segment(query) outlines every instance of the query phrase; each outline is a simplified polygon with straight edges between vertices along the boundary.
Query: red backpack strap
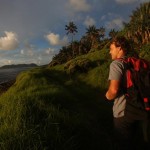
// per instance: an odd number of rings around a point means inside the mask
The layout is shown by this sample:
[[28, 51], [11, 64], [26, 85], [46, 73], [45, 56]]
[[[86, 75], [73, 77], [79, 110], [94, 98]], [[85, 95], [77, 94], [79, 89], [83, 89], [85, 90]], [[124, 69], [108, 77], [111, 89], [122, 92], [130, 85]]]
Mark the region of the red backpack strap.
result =
[[128, 57], [127, 60], [128, 63], [131, 64], [131, 65], [135, 71], [139, 71], [141, 69], [139, 68], [144, 68], [145, 69], [149, 68], [149, 64], [146, 60], [139, 58], [132, 57]]

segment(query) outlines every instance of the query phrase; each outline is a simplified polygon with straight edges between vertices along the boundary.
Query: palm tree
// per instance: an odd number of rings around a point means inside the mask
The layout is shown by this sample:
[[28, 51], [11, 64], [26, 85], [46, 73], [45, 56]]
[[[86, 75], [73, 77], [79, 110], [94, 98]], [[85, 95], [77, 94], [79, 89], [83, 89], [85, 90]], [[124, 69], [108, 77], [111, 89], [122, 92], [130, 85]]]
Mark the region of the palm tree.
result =
[[118, 31], [115, 31], [115, 29], [111, 29], [111, 31], [109, 32], [109, 36], [112, 40], [118, 33]]
[[140, 5], [140, 8], [138, 8], [132, 12], [132, 15], [130, 17], [130, 22], [127, 24], [125, 24], [125, 28], [127, 29], [127, 36], [130, 38], [134, 39], [134, 42], [144, 44], [144, 43], [148, 43], [150, 40], [150, 2], [146, 2], [148, 3], [144, 3]]
[[84, 54], [88, 53], [88, 52], [91, 48], [91, 41], [89, 37], [90, 36], [83, 35], [85, 36], [82, 36], [80, 40], [79, 51], [79, 56], [80, 54]]
[[98, 30], [100, 40], [102, 38], [104, 38], [105, 34], [105, 28], [104, 27], [100, 27]]
[[86, 35], [87, 33], [87, 37], [88, 35], [91, 41], [91, 48], [98, 48], [98, 47], [100, 43], [100, 39], [103, 38], [104, 38], [105, 34], [105, 28], [104, 27], [100, 27], [98, 30], [94, 25], [92, 26], [88, 26], [90, 27], [85, 30], [87, 30]]
[[72, 45], [72, 49], [74, 53], [74, 56], [76, 56], [80, 54], [80, 49], [79, 51], [80, 46], [80, 42], [78, 41], [73, 41]]
[[75, 22], [69, 22], [69, 24], [67, 25], [65, 25], [65, 30], [67, 30], [67, 35], [70, 34], [72, 34], [72, 42], [73, 40], [73, 35], [74, 37], [75, 33], [79, 32], [77, 30], [77, 26], [73, 23]]
[[89, 38], [91, 45], [92, 48], [96, 42], [99, 41], [99, 31], [100, 30], [96, 29], [95, 25], [91, 25], [93, 26], [89, 26], [89, 27], [85, 29], [87, 30], [86, 33], [88, 38]]
[[[65, 25], [65, 30], [67, 31], [67, 35], [70, 34], [72, 35], [71, 43], [71, 47], [73, 48], [73, 44], [72, 46], [73, 42], [74, 39], [73, 38], [75, 34], [75, 33], [79, 32], [77, 30], [77, 26], [73, 23], [75, 22], [69, 22], [69, 24], [67, 25]], [[73, 53], [73, 57], [74, 56], [74, 52], [73, 49], [72, 49]]]

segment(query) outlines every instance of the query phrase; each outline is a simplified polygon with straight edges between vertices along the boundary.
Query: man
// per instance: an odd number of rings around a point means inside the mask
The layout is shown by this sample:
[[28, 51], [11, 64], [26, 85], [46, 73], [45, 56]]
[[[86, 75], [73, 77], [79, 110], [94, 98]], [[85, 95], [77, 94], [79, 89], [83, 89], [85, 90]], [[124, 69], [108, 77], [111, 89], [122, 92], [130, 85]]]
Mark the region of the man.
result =
[[110, 54], [113, 61], [110, 65], [109, 78], [109, 87], [107, 92], [106, 93], [106, 98], [109, 100], [114, 100], [113, 111], [114, 121], [115, 137], [118, 147], [119, 150], [134, 150], [133, 143], [133, 135], [135, 134], [135, 130], [137, 125], [137, 122], [141, 120], [145, 123], [145, 127], [146, 126], [148, 121], [148, 117], [147, 113], [143, 110], [139, 109], [136, 105], [128, 103], [126, 100], [125, 91], [125, 76], [126, 68], [125, 64], [123, 60], [126, 56], [130, 48], [127, 39], [124, 37], [117, 37], [111, 41], [110, 48]]

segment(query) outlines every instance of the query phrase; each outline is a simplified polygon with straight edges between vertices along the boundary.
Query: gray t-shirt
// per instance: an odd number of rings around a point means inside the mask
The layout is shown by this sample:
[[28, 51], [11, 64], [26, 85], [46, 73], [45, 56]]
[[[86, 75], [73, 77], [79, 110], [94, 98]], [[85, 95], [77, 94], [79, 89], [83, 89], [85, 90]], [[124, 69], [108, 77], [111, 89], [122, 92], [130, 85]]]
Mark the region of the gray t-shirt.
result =
[[116, 118], [124, 116], [124, 112], [126, 104], [125, 94], [124, 96], [123, 91], [123, 77], [125, 68], [124, 65], [123, 61], [119, 60], [114, 60], [110, 65], [109, 78], [107, 79], [112, 80], [120, 80], [122, 81], [120, 87], [121, 90], [119, 91], [118, 96], [114, 99], [113, 112], [113, 116]]

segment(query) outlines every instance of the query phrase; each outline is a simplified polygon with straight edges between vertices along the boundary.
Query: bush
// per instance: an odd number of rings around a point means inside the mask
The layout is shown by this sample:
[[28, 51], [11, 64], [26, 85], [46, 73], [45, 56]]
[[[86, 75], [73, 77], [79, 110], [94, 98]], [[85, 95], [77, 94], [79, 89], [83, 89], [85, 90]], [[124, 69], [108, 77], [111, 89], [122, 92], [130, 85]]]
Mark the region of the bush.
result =
[[68, 72], [66, 73], [72, 74], [76, 72], [87, 72], [91, 65], [92, 64], [90, 60], [86, 58], [78, 58], [80, 59], [75, 59], [70, 61], [65, 64], [64, 69]]
[[150, 44], [147, 44], [143, 46], [142, 47], [139, 54], [140, 57], [146, 59], [150, 61]]

